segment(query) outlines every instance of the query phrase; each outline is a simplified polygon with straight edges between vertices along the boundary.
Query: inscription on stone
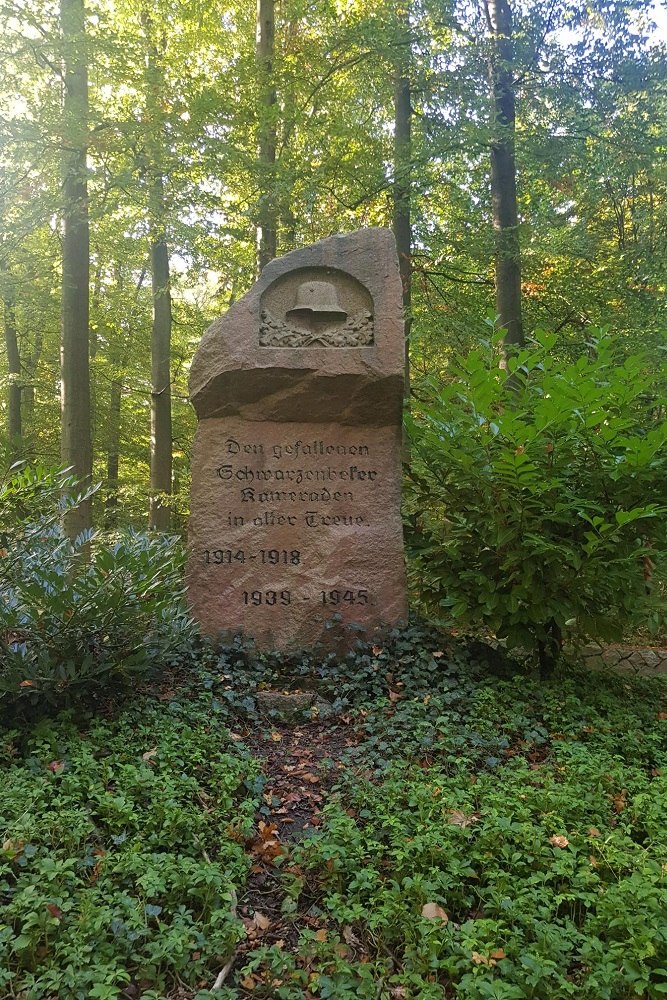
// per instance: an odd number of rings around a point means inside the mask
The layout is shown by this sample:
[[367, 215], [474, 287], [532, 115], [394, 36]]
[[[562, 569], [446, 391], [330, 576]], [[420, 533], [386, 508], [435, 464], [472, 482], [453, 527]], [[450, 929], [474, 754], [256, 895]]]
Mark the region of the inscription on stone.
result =
[[[351, 644], [357, 635], [407, 616], [400, 513], [400, 463], [403, 350], [398, 272], [392, 235], [383, 230], [369, 230], [325, 241], [271, 263], [254, 289], [207, 332], [192, 367], [192, 397], [200, 419], [195, 442], [188, 575], [190, 604], [208, 633], [242, 632], [255, 638], [260, 648], [293, 649], [319, 642], [329, 645]], [[366, 334], [351, 340], [351, 322], [365, 316]], [[275, 326], [266, 318], [279, 316]]]

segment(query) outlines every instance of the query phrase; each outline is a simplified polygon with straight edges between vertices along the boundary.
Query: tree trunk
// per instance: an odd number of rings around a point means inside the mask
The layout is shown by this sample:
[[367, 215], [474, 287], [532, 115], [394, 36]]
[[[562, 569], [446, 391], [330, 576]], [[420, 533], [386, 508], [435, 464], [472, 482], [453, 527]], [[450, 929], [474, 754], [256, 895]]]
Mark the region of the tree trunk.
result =
[[22, 446], [21, 442], [22, 430], [21, 396], [22, 394], [20, 357], [16, 324], [15, 299], [13, 283], [7, 269], [1, 267], [7, 283], [3, 282], [2, 296], [3, 302], [3, 315], [9, 377], [7, 407], [7, 434], [9, 441], [10, 454], [14, 460], [21, 457]]
[[412, 321], [411, 308], [412, 267], [411, 262], [411, 168], [412, 164], [411, 131], [412, 120], [411, 93], [409, 74], [409, 45], [402, 38], [395, 70], [394, 91], [394, 174], [393, 197], [393, 230], [396, 241], [402, 287], [405, 324], [405, 395], [409, 398], [409, 338]]
[[521, 303], [521, 267], [519, 238], [515, 156], [515, 96], [513, 75], [512, 13], [509, 0], [488, 0], [486, 7], [487, 19], [491, 35], [492, 51], [489, 67], [494, 119], [491, 146], [491, 189], [495, 255], [496, 312], [504, 337], [506, 352], [524, 344]]
[[169, 255], [165, 228], [166, 210], [164, 191], [164, 117], [162, 103], [166, 85], [155, 38], [155, 29], [149, 11], [143, 11], [142, 16], [148, 47], [146, 66], [146, 98], [148, 125], [145, 150], [145, 172], [148, 190], [150, 239], [150, 256], [153, 312], [151, 343], [151, 428], [149, 528], [153, 530], [169, 531], [171, 518], [170, 498], [172, 493], [172, 428], [170, 363], [172, 315], [171, 307]]
[[276, 92], [273, 83], [273, 69], [275, 26], [274, 0], [257, 0], [256, 45], [256, 56], [258, 83], [258, 142], [259, 188], [257, 230], [258, 272], [262, 271], [266, 264], [277, 255], [277, 213], [275, 185], [276, 145], [276, 129], [275, 116]]
[[[61, 412], [62, 416], [61, 455], [63, 463], [72, 469], [83, 486], [89, 486], [92, 474], [92, 452], [90, 419], [89, 329], [89, 235], [87, 180], [86, 172], [88, 108], [88, 90], [84, 0], [60, 0], [60, 15], [64, 60], [63, 143], [62, 165], [63, 183], [62, 306], [61, 380]], [[89, 498], [65, 516], [65, 528], [71, 539], [92, 526], [91, 502]]]
[[[154, 232], [151, 247], [151, 261], [153, 312], [153, 320], [151, 342], [151, 492], [149, 526], [152, 530], [169, 531], [171, 513], [169, 502], [172, 490], [172, 428], [170, 358], [171, 342], [171, 305], [169, 259], [167, 245], [162, 231]], [[156, 177], [153, 182], [157, 187], [156, 196], [160, 201], [162, 197], [162, 177]]]
[[43, 337], [41, 329], [36, 329], [35, 334], [32, 351], [28, 356], [24, 356], [25, 369], [27, 377], [24, 382], [23, 389], [23, 405], [24, 413], [28, 418], [32, 417], [34, 411], [35, 389], [35, 383], [37, 376], [37, 368], [41, 358], [43, 343]]
[[115, 378], [111, 384], [107, 431], [107, 464], [105, 514], [105, 524], [108, 529], [115, 526], [117, 517], [119, 485], [119, 456], [122, 383]]

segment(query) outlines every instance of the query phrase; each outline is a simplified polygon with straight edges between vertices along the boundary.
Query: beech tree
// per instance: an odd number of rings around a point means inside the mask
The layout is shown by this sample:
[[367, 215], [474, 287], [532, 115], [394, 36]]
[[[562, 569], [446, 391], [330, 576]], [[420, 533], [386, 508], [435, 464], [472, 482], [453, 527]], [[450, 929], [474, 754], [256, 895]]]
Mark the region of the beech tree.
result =
[[[89, 304], [90, 254], [87, 175], [88, 79], [84, 4], [82, 0], [60, 0], [60, 19], [63, 48], [63, 140], [62, 163], [63, 187], [61, 390], [62, 410], [61, 456], [64, 465], [71, 468], [83, 486], [90, 485], [92, 470], [89, 347]], [[73, 538], [92, 526], [91, 501], [87, 499], [68, 512], [66, 522], [68, 532]]]

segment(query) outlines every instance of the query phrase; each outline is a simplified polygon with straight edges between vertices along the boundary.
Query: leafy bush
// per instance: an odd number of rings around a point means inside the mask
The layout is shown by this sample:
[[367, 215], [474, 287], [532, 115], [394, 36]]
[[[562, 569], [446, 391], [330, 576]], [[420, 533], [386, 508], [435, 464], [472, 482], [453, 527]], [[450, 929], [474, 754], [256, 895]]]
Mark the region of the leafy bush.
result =
[[[492, 345], [484, 345], [458, 361], [455, 381], [443, 389], [433, 389], [410, 422], [414, 463], [410, 474], [408, 539], [413, 561], [412, 579], [421, 605], [442, 620], [484, 627], [512, 644], [538, 650], [545, 673], [559, 652], [562, 629], [568, 624], [584, 635], [613, 639], [639, 610], [646, 613], [646, 593], [653, 562], [666, 546], [667, 424], [663, 419], [667, 365], [656, 371], [642, 355], [623, 358], [617, 341], [604, 334], [590, 343], [589, 353], [566, 365], [551, 353], [555, 337], [539, 333], [537, 344], [510, 359], [511, 379], [497, 368]], [[652, 624], [659, 625], [660, 608], [652, 608]]]
[[[0, 702], [13, 702], [19, 699], [53, 704], [90, 694], [93, 689], [147, 669], [177, 650], [192, 636], [193, 626], [181, 602], [183, 553], [176, 538], [127, 532], [109, 540], [88, 533], [71, 544], [59, 524], [63, 511], [82, 498], [71, 493], [74, 483], [63, 471], [20, 468], [12, 470], [0, 489], [0, 523], [2, 542], [0, 565]], [[90, 545], [91, 559], [84, 558], [84, 549]]]

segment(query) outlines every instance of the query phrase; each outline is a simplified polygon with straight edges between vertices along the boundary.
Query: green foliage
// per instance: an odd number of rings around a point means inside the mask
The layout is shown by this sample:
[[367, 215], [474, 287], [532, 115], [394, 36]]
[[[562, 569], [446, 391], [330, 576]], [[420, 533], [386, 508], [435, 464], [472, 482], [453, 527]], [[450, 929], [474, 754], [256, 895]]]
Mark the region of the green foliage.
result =
[[[466, 713], [480, 731], [507, 736], [494, 766], [485, 763], [455, 716], [440, 721], [440, 742], [414, 758], [398, 759], [380, 775], [367, 768], [360, 744], [357, 771], [347, 770], [326, 809], [323, 827], [294, 851], [285, 877], [286, 905], [319, 917], [328, 933], [302, 932], [298, 951], [318, 983], [317, 995], [341, 997], [407, 997], [538, 1000], [575, 996], [591, 1000], [628, 1000], [635, 995], [657, 1000], [667, 987], [665, 836], [667, 739], [662, 685], [590, 677], [582, 672], [553, 687], [480, 678], [466, 691]], [[431, 697], [444, 697], [451, 688], [435, 682]], [[387, 714], [375, 720], [375, 733], [386, 732]]]
[[0, 489], [0, 519], [3, 547], [0, 562], [0, 702], [61, 703], [90, 696], [96, 689], [149, 669], [179, 652], [192, 638], [194, 627], [181, 602], [183, 553], [175, 538], [126, 532], [106, 539], [88, 534], [70, 543], [59, 524], [63, 512], [82, 499], [71, 492], [76, 483], [65, 473], [37, 467], [12, 469]]
[[510, 359], [511, 378], [498, 369], [492, 345], [485, 345], [457, 361], [454, 381], [440, 391], [432, 388], [410, 422], [414, 465], [409, 477], [409, 544], [413, 559], [412, 580], [420, 604], [441, 619], [487, 629], [514, 645], [532, 649], [555, 641], [566, 624], [579, 634], [615, 638], [634, 615], [646, 612], [647, 567], [667, 546], [665, 511], [667, 491], [667, 425], [660, 415], [664, 412], [667, 365], [651, 364], [643, 354], [624, 356], [617, 340], [603, 333], [589, 344], [588, 352], [573, 363], [563, 364], [551, 353], [555, 337], [538, 333], [538, 343]]
[[190, 701], [162, 703], [150, 699], [111, 722], [95, 720], [81, 733], [66, 715], [22, 733], [6, 732], [0, 762], [3, 790], [3, 842], [0, 851], [0, 994], [39, 998], [66, 997], [75, 1000], [128, 996], [163, 997], [172, 983], [211, 984], [244, 931], [235, 913], [235, 888], [243, 884], [249, 863], [242, 846], [256, 807], [256, 764], [240, 751], [224, 727], [221, 706], [207, 695]]

